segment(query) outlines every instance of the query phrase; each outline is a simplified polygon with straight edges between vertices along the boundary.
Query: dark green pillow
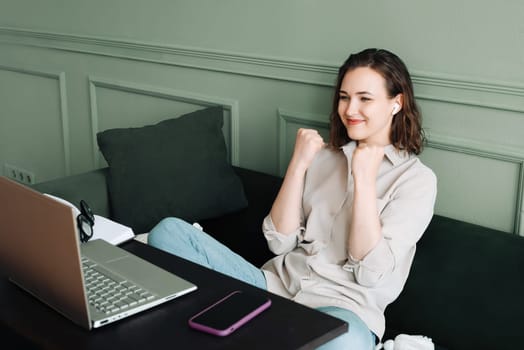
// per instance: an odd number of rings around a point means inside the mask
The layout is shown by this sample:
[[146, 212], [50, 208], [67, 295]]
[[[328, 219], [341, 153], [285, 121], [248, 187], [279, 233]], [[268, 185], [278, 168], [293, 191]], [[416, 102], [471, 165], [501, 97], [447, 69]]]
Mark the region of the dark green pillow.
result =
[[241, 181], [227, 161], [227, 151], [222, 131], [223, 121], [223, 111], [221, 107], [211, 107], [151, 125], [138, 128], [119, 128], [102, 131], [97, 134], [98, 145], [109, 166], [109, 177], [108, 186], [113, 217], [117, 221], [132, 228], [137, 233], [148, 232], [163, 218], [172, 216], [181, 218], [190, 222], [216, 217], [246, 207], [247, 201]]

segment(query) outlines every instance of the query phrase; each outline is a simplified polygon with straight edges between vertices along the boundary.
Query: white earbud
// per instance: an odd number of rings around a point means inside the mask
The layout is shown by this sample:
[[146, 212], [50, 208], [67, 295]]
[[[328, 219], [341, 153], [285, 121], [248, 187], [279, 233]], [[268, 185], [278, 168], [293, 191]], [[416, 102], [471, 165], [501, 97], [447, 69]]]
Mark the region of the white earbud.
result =
[[398, 103], [395, 103], [392, 113], [392, 114], [396, 114], [400, 107]]

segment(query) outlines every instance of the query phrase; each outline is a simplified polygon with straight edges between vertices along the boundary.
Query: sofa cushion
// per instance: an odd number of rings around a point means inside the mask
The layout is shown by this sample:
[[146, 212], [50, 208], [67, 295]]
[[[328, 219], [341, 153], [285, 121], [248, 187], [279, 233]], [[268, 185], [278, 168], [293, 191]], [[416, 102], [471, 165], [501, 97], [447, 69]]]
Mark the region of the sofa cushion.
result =
[[175, 216], [191, 222], [219, 216], [246, 207], [247, 202], [241, 182], [228, 162], [226, 147], [222, 131], [223, 121], [223, 112], [221, 107], [211, 107], [151, 125], [138, 128], [121, 128], [105, 130], [97, 134], [98, 145], [109, 166], [109, 176], [108, 187], [112, 212], [115, 220], [131, 227], [137, 233], [147, 232], [164, 217]]

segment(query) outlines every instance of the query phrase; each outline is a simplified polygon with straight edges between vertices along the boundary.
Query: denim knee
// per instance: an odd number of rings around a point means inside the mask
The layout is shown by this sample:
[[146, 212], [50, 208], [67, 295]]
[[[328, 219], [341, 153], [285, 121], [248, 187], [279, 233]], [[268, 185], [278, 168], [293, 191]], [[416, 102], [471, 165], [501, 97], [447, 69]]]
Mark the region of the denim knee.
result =
[[155, 225], [148, 235], [148, 244], [154, 246], [161, 245], [166, 242], [173, 239], [182, 230], [176, 229], [183, 225], [187, 225], [187, 223], [181, 219], [174, 217], [163, 218], [157, 225]]
[[167, 217], [163, 219], [153, 228], [153, 230], [158, 227], [162, 228], [166, 227], [170, 227], [184, 225], [191, 225], [182, 219], [175, 217]]

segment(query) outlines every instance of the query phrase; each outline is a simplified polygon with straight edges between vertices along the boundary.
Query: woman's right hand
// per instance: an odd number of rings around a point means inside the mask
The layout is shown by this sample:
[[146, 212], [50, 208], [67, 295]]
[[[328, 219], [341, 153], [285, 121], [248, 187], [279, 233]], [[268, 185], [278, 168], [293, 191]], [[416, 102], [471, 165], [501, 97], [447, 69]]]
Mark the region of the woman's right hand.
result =
[[296, 141], [292, 158], [290, 163], [294, 165], [298, 169], [296, 170], [306, 171], [309, 167], [313, 160], [316, 154], [326, 145], [323, 139], [320, 135], [317, 130], [311, 129], [300, 128], [297, 133]]

